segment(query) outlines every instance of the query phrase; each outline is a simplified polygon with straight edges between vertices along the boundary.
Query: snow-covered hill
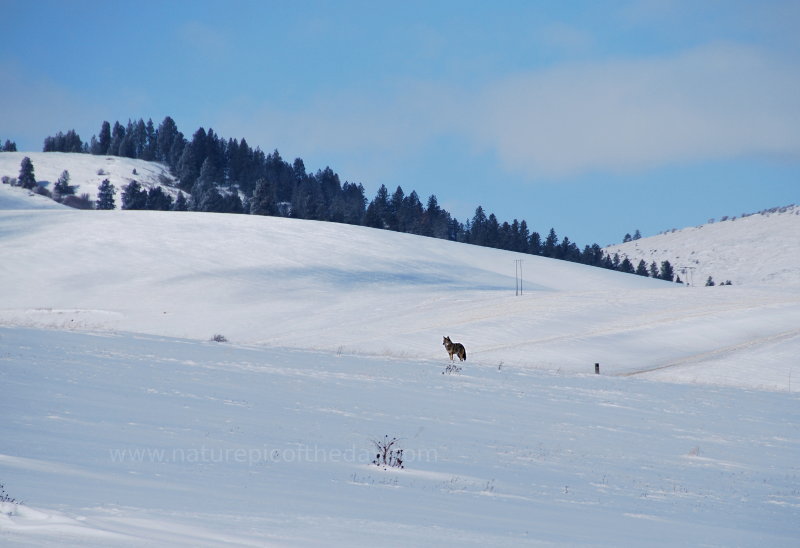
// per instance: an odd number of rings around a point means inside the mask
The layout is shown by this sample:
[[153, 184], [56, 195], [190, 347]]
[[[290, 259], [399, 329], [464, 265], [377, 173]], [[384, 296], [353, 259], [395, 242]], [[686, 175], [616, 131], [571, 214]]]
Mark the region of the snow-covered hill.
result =
[[[112, 156], [97, 156], [88, 154], [49, 152], [0, 152], [0, 177], [18, 178], [21, 161], [26, 155], [33, 162], [35, 178], [39, 183], [50, 190], [65, 169], [69, 172], [71, 185], [78, 185], [77, 194], [88, 194], [92, 201], [96, 200], [98, 187], [105, 178], [117, 189], [116, 206], [120, 207], [120, 195], [123, 187], [135, 180], [146, 189], [157, 186], [174, 197], [178, 194], [174, 187], [175, 179], [164, 165], [155, 162]], [[5, 203], [7, 197], [0, 194], [0, 209], [20, 209], [20, 204], [9, 205]]]
[[800, 207], [792, 205], [736, 218], [727, 218], [721, 221], [683, 229], [607, 247], [605, 251], [611, 255], [618, 254], [621, 259], [628, 258], [635, 267], [643, 259], [648, 266], [653, 262], [660, 266], [663, 261], [668, 260], [683, 281], [695, 285], [704, 285], [710, 276], [716, 284], [730, 281], [734, 284], [800, 284], [800, 271], [797, 258], [800, 254]]
[[[362, 227], [258, 216], [140, 211], [29, 210], [0, 210], [0, 386], [4, 387], [0, 428], [0, 545], [178, 546], [415, 546], [621, 546], [794, 546], [800, 534], [800, 379], [800, 284], [691, 287], [554, 260]], [[373, 440], [396, 436], [404, 451], [405, 469], [375, 467]], [[445, 374], [444, 334], [466, 345], [468, 358], [459, 373]], [[523, 260], [523, 295], [516, 296], [515, 260]], [[222, 334], [228, 343], [209, 341]]]
[[45, 196], [37, 194], [27, 189], [20, 187], [7, 184], [0, 184], [0, 210], [52, 209], [67, 209], [67, 206], [61, 204]]
[[[799, 290], [685, 287], [675, 284], [566, 262], [349, 225], [255, 216], [137, 211], [70, 211], [0, 212], [0, 253], [15, 258], [3, 266], [3, 278], [16, 281], [1, 288], [0, 323], [11, 325], [122, 331], [205, 340], [218, 333], [236, 342], [347, 353], [436, 360], [442, 356], [441, 339], [446, 334], [469, 342], [470, 362], [496, 367], [500, 364], [539, 369], [584, 372], [600, 361], [608, 372], [627, 373], [659, 368], [678, 360], [713, 361], [715, 351], [747, 343], [755, 345], [755, 352], [772, 353], [773, 337], [795, 331], [800, 323]], [[761, 368], [758, 377], [749, 378], [752, 356], [742, 363], [729, 360], [728, 382], [787, 388], [785, 364]], [[523, 296], [515, 296], [515, 259], [523, 259]]]

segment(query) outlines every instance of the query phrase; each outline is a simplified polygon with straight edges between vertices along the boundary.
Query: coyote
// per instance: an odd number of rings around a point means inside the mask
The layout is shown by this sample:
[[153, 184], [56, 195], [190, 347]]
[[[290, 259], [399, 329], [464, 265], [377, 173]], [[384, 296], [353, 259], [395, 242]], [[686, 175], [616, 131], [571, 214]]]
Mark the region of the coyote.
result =
[[451, 361], [453, 361], [453, 356], [457, 355], [460, 361], [466, 361], [466, 351], [464, 346], [460, 343], [453, 343], [450, 338], [447, 336], [443, 338], [443, 344], [450, 357]]

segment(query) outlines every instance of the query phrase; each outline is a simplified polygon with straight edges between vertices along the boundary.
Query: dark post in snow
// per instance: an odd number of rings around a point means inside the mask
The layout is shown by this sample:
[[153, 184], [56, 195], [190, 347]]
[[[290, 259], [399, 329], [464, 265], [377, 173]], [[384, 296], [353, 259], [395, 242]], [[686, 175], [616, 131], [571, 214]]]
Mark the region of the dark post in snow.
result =
[[515, 290], [515, 295], [517, 296], [522, 295], [523, 288], [522, 287], [522, 260], [518, 258], [515, 262], [515, 284], [516, 282]]
[[600, 367], [599, 363], [595, 363], [595, 374], [600, 374]]

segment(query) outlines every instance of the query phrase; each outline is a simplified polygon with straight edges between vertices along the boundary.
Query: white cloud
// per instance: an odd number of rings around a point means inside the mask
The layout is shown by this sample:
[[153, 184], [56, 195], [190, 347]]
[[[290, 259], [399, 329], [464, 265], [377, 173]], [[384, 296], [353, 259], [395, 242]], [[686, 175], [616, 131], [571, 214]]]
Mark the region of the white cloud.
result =
[[442, 136], [454, 136], [475, 147], [464, 154], [489, 152], [499, 159], [503, 168], [534, 180], [543, 177], [562, 178], [594, 171], [629, 172], [678, 163], [752, 155], [777, 155], [795, 157], [800, 154], [800, 75], [794, 66], [771, 59], [759, 50], [729, 45], [714, 45], [663, 57], [563, 65], [546, 70], [521, 73], [465, 90], [445, 83], [400, 82], [391, 86], [320, 94], [310, 101], [290, 109], [263, 105], [249, 110], [246, 117], [231, 113], [242, 110], [240, 103], [216, 124], [226, 133], [251, 136], [250, 142], [271, 143], [307, 156], [336, 156], [338, 166], [361, 166], [356, 176], [375, 181], [384, 172], [415, 158]]
[[472, 135], [483, 146], [496, 152], [506, 167], [531, 176], [567, 176], [590, 171], [620, 171], [644, 169], [672, 163], [760, 154], [797, 155], [800, 151], [800, 76], [795, 68], [774, 63], [758, 51], [732, 46], [714, 46], [687, 52], [671, 57], [565, 66], [542, 72], [519, 75], [489, 86], [483, 95], [475, 99], [482, 114], [472, 119]]

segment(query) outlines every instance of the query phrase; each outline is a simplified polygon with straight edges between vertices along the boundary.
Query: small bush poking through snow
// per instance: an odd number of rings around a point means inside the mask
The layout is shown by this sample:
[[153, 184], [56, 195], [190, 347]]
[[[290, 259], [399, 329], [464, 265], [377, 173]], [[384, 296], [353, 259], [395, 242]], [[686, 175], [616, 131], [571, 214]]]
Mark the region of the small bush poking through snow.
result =
[[0, 482], [0, 503], [23, 504], [23, 502], [17, 500], [9, 495], [5, 490], [4, 485]]
[[219, 334], [215, 334], [212, 338], [212, 341], [221, 343], [228, 342], [227, 338], [223, 335]]
[[403, 450], [397, 446], [399, 440], [395, 438], [388, 439], [388, 435], [385, 435], [383, 440], [373, 440], [373, 444], [377, 450], [376, 456], [372, 463], [378, 466], [400, 468], [404, 468], [403, 461]]
[[463, 367], [453, 362], [448, 364], [442, 374], [456, 374], [461, 373]]

